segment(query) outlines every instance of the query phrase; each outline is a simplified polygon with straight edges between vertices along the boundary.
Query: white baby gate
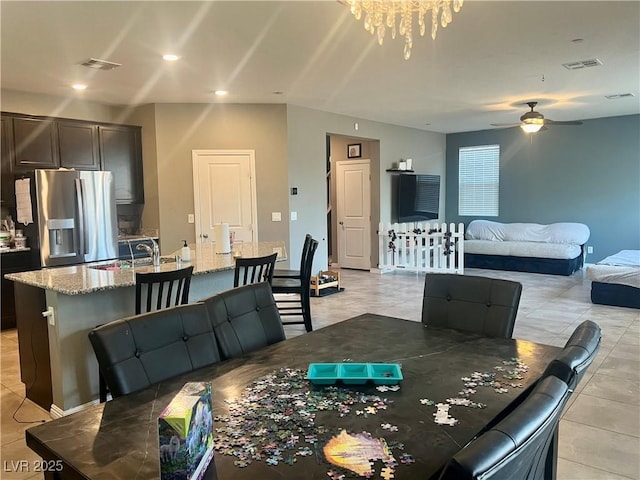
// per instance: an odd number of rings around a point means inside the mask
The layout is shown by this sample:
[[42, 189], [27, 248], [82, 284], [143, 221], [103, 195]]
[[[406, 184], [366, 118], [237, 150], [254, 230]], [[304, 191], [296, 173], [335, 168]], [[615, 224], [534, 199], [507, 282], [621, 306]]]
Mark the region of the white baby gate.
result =
[[459, 223], [456, 230], [456, 224], [418, 223], [402, 223], [388, 224], [386, 228], [381, 222], [378, 229], [379, 243], [379, 270], [383, 272], [399, 269], [421, 272], [435, 272], [463, 274], [464, 266], [464, 225]]

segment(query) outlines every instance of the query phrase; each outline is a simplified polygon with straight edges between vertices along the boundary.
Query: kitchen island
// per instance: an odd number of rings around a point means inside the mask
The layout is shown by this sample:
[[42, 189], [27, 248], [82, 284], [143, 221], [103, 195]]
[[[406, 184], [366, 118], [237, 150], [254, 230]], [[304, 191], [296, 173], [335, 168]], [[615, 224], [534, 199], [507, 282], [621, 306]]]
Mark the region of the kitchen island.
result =
[[[95, 326], [135, 314], [135, 272], [169, 271], [194, 265], [188, 301], [197, 301], [213, 294], [233, 287], [233, 276], [235, 261], [232, 254], [216, 254], [213, 244], [192, 245], [191, 262], [176, 262], [174, 256], [164, 257], [161, 265], [132, 266], [116, 261], [45, 269], [5, 275], [5, 279], [14, 281], [22, 380], [26, 384], [27, 397], [49, 411], [53, 417], [64, 416], [98, 400], [98, 367], [87, 334]], [[278, 262], [286, 259], [285, 242], [244, 242], [236, 254], [246, 257], [256, 257], [278, 252]], [[42, 349], [34, 350], [30, 346], [42, 341], [42, 335], [48, 335], [48, 353]], [[48, 316], [43, 319], [43, 310]]]

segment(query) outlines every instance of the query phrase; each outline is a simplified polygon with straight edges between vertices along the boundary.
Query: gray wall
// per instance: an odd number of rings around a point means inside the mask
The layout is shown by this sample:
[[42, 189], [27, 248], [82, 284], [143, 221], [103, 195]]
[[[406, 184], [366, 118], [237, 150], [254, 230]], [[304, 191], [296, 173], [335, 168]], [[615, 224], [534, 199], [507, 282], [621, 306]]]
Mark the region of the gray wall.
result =
[[[192, 170], [192, 149], [255, 149], [255, 161], [258, 217], [258, 240], [265, 241], [287, 240], [289, 236], [287, 217], [288, 208], [287, 189], [286, 114], [284, 105], [198, 104], [155, 104], [155, 145], [157, 184], [157, 200], [162, 254], [169, 254], [181, 247], [180, 239], [195, 242], [195, 225], [187, 223], [187, 215], [194, 212], [194, 196]], [[272, 222], [270, 214], [275, 211], [282, 212], [283, 222]], [[144, 203], [153, 204], [151, 198]]]
[[[299, 258], [305, 234], [310, 233], [321, 241], [314, 260], [314, 272], [327, 267], [326, 177], [326, 134], [346, 136], [379, 141], [380, 146], [378, 168], [374, 169], [372, 157], [372, 186], [378, 183], [380, 187], [377, 193], [372, 187], [372, 203], [378, 194], [379, 215], [377, 219], [373, 218], [377, 210], [372, 208], [372, 218], [376, 223], [380, 220], [386, 223], [390, 221], [392, 203], [391, 188], [392, 177], [384, 171], [401, 158], [413, 158], [415, 172], [439, 174], [445, 176], [445, 135], [370, 121], [296, 106], [287, 105], [288, 163], [289, 187], [298, 187], [298, 195], [289, 197], [290, 210], [298, 212], [298, 220], [290, 223], [290, 258]], [[372, 265], [377, 265], [377, 258], [372, 258]], [[353, 127], [358, 122], [358, 131]]]
[[119, 116], [123, 109], [120, 108], [68, 97], [57, 97], [48, 95], [28, 93], [5, 89], [1, 90], [1, 102], [0, 109], [5, 112], [18, 113], [41, 116], [49, 116], [109, 123], [119, 123]]
[[594, 255], [588, 255], [586, 261], [591, 264], [622, 249], [640, 249], [640, 115], [632, 115], [584, 121], [582, 126], [557, 126], [532, 136], [526, 135], [518, 128], [490, 130], [447, 135], [447, 158], [446, 221], [468, 223], [476, 217], [459, 217], [458, 212], [458, 151], [460, 147], [479, 145], [499, 144], [501, 148], [499, 216], [487, 219], [502, 222], [531, 222], [544, 224], [555, 222], [580, 222], [589, 226], [592, 234], [587, 244], [594, 247]]

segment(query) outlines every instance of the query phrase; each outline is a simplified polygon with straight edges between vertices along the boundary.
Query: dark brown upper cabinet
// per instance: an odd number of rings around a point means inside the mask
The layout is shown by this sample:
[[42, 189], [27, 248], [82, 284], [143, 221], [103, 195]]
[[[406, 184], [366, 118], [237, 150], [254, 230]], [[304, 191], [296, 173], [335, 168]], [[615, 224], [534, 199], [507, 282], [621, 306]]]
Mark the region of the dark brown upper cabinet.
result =
[[1, 116], [0, 133], [1, 165], [0, 179], [1, 181], [1, 199], [4, 205], [9, 206], [15, 206], [15, 188], [13, 175], [13, 157], [14, 153], [13, 144], [13, 131], [11, 118]]
[[98, 126], [99, 141], [100, 145], [101, 166], [102, 170], [113, 172], [114, 177], [117, 203], [122, 204], [144, 204], [144, 193], [141, 150], [141, 128], [129, 126]]
[[38, 168], [58, 168], [59, 161], [56, 124], [54, 120], [50, 119], [27, 118], [13, 117], [13, 124], [14, 170], [15, 173], [29, 171]]
[[57, 122], [59, 149], [60, 166], [66, 168], [73, 168], [81, 170], [100, 170], [100, 162], [98, 136], [98, 129], [97, 125], [82, 122], [78, 122], [63, 120]]
[[143, 167], [142, 162], [141, 127], [124, 125], [103, 124], [87, 121], [48, 117], [38, 117], [13, 113], [3, 112], [0, 143], [2, 150], [2, 200], [9, 205], [15, 204], [13, 182], [17, 175], [27, 174], [41, 168], [74, 168], [80, 170], [103, 170], [113, 172], [116, 194], [116, 203], [121, 204], [144, 204]]

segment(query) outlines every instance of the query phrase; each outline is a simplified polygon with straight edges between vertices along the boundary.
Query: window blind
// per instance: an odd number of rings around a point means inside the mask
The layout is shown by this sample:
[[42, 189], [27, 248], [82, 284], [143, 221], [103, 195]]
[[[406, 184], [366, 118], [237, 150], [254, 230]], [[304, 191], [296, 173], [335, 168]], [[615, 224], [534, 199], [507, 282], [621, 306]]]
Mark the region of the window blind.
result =
[[499, 216], [499, 167], [500, 145], [487, 145], [459, 148], [459, 197], [458, 201], [459, 215], [464, 216]]
[[418, 175], [417, 177], [415, 208], [416, 211], [424, 212], [434, 214], [436, 219], [439, 213], [440, 175]]

